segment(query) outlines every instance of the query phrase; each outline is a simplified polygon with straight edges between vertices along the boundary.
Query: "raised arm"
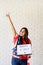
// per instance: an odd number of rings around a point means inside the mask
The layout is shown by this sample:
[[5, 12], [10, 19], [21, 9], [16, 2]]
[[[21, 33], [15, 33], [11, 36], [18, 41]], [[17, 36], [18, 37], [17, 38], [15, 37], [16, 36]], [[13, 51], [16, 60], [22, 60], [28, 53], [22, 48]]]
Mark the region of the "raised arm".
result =
[[17, 34], [14, 26], [9, 13], [7, 14], [6, 15], [6, 16], [9, 20], [12, 31], [14, 36], [16, 36], [16, 34]]

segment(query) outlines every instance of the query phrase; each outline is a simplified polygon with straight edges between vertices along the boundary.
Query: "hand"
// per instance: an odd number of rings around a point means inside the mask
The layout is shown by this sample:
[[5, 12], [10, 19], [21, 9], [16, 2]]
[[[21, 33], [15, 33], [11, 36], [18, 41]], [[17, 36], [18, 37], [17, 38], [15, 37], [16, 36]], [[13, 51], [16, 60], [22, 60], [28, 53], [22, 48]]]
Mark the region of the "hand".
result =
[[8, 13], [5, 15], [9, 18], [10, 18], [10, 14]]
[[30, 59], [32, 57], [29, 55], [28, 54], [27, 59]]

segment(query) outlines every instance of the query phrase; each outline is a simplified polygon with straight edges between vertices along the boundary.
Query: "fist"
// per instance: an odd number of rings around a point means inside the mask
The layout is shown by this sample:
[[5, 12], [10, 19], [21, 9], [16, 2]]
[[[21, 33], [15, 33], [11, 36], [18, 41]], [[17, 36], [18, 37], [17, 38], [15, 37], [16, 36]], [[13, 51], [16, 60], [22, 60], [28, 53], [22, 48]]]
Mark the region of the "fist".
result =
[[10, 14], [8, 13], [5, 15], [10, 18]]

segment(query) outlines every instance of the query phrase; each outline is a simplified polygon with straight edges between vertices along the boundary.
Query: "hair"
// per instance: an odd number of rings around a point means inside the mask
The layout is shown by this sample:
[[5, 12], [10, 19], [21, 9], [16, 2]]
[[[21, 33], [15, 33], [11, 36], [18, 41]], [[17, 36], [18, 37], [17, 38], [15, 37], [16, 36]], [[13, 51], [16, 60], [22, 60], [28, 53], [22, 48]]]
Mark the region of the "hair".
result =
[[23, 29], [25, 29], [25, 31], [28, 37], [28, 29], [26, 27], [22, 27], [20, 31]]

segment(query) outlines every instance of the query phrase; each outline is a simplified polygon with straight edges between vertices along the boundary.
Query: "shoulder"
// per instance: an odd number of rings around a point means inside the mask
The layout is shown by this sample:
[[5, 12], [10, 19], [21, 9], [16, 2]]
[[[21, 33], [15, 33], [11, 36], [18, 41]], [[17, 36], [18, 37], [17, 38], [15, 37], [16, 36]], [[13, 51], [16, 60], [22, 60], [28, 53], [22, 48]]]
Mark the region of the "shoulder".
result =
[[29, 44], [33, 44], [32, 43], [29, 37], [28, 40]]
[[13, 37], [13, 42], [15, 43], [17, 40], [19, 36], [17, 35]]
[[18, 38], [18, 35], [17, 35], [12, 38], [16, 39]]

